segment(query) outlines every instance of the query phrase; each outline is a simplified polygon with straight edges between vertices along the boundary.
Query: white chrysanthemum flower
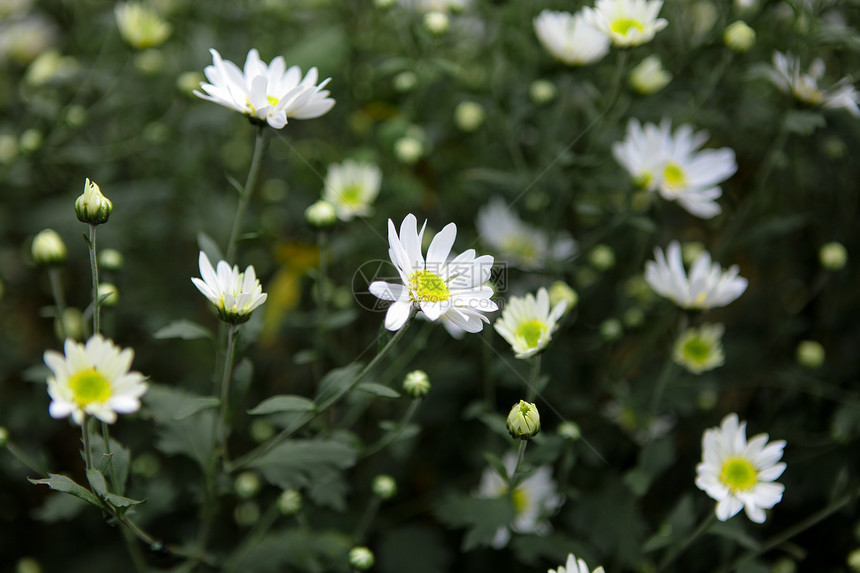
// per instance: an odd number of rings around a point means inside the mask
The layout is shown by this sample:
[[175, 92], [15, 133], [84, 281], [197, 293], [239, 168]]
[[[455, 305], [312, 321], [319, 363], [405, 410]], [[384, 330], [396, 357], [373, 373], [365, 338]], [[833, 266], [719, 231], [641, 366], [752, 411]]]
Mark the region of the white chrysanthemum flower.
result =
[[595, 7], [583, 9], [586, 20], [607, 36], [616, 47], [628, 47], [637, 46], [651, 41], [657, 32], [665, 28], [668, 23], [664, 18], [656, 18], [663, 4], [662, 0], [597, 0]]
[[164, 43], [173, 31], [171, 25], [165, 21], [148, 5], [138, 2], [124, 2], [116, 5], [114, 12], [121, 37], [132, 47], [139, 50], [157, 47]]
[[[576, 558], [574, 554], [569, 554], [565, 565], [558, 568], [557, 570], [553, 569], [548, 570], [548, 573], [589, 573], [589, 568], [587, 564], [584, 560]], [[599, 566], [590, 573], [606, 573], [603, 567]]]
[[606, 35], [596, 29], [585, 20], [582, 12], [574, 14], [560, 11], [543, 10], [532, 22], [538, 39], [547, 51], [558, 60], [570, 66], [576, 66], [593, 63], [600, 60], [608, 53], [610, 42]]
[[656, 293], [672, 300], [682, 308], [701, 310], [725, 306], [739, 297], [747, 289], [748, 280], [738, 275], [739, 269], [737, 265], [733, 265], [725, 272], [718, 263], [712, 263], [710, 253], [702, 252], [693, 264], [688, 277], [683, 265], [680, 244], [673, 240], [669, 245], [665, 255], [660, 248], [655, 248], [655, 261], [646, 261], [645, 279]]
[[76, 424], [82, 425], [87, 414], [107, 423], [115, 423], [118, 413], [133, 413], [140, 408], [140, 397], [148, 390], [143, 375], [135, 371], [129, 371], [134, 356], [133, 349], [121, 349], [97, 333], [83, 345], [67, 338], [64, 348], [64, 354], [50, 350], [44, 352], [44, 361], [53, 374], [48, 379], [48, 392], [52, 400], [49, 409], [50, 416], [57, 419], [71, 416]]
[[385, 316], [385, 327], [393, 332], [402, 328], [416, 307], [430, 321], [440, 320], [453, 336], [461, 335], [463, 331], [473, 333], [480, 332], [489, 320], [484, 314], [498, 310], [496, 303], [491, 300], [493, 289], [485, 283], [489, 280], [494, 258], [488, 255], [477, 257], [474, 250], [470, 249], [448, 260], [456, 235], [456, 224], [450, 223], [431, 240], [425, 259], [422, 253], [422, 240], [426, 221], [419, 233], [415, 216], [409, 213], [401, 224], [399, 237], [392, 221], [388, 220], [389, 255], [400, 276], [402, 284], [375, 281], [369, 285], [370, 292], [380, 299], [392, 302]]
[[[515, 518], [507, 527], [499, 527], [492, 543], [495, 548], [505, 547], [510, 539], [511, 533], [532, 533], [543, 535], [549, 532], [552, 527], [546, 519], [563, 504], [565, 498], [557, 493], [557, 486], [552, 477], [552, 469], [548, 466], [540, 466], [518, 485], [511, 495]], [[487, 468], [482, 475], [478, 490], [478, 496], [484, 498], [497, 498], [509, 494], [507, 482], [494, 468]], [[508, 475], [512, 474], [516, 465], [517, 455], [513, 452], [507, 452], [502, 461]]]
[[655, 124], [647, 123], [643, 126], [636, 119], [631, 119], [628, 124], [625, 139], [612, 145], [612, 153], [617, 162], [623, 166], [638, 187], [651, 191], [657, 191], [663, 161], [668, 152], [669, 143], [664, 139], [659, 128]]
[[202, 279], [195, 277], [191, 279], [193, 283], [197, 288], [216, 308], [221, 319], [227, 322], [237, 324], [247, 321], [254, 310], [265, 302], [268, 294], [262, 292], [260, 281], [256, 277], [254, 266], [249, 265], [244, 272], [240, 272], [238, 266], [231, 267], [226, 261], [218, 261], [216, 272], [205, 253], [201, 251], [199, 255], [199, 268]]
[[687, 329], [676, 341], [673, 353], [674, 361], [692, 373], [697, 374], [716, 368], [724, 364], [724, 357], [721, 339], [725, 327], [721, 324], [704, 324], [697, 328]]
[[479, 235], [483, 242], [505, 258], [507, 263], [526, 269], [540, 268], [553, 261], [563, 261], [574, 255], [577, 249], [575, 241], [566, 233], [560, 232], [554, 240], [545, 232], [522, 221], [500, 197], [495, 197], [478, 211], [476, 223]]
[[563, 300], [550, 309], [550, 298], [548, 292], [545, 288], [539, 288], [536, 297], [530, 293], [523, 297], [511, 297], [504, 307], [500, 318], [495, 321], [494, 328], [512, 347], [517, 358], [527, 358], [534, 355], [546, 347], [558, 325], [558, 321], [565, 312], [567, 304]]
[[364, 217], [372, 213], [371, 205], [377, 196], [380, 188], [381, 180], [381, 170], [375, 165], [367, 163], [361, 163], [351, 160], [347, 160], [340, 164], [330, 164], [324, 184], [323, 199], [335, 206], [338, 218], [343, 221], [348, 221], [357, 216]]
[[216, 50], [210, 49], [214, 63], [203, 70], [210, 83], [201, 83], [200, 87], [205, 93], [194, 91], [195, 95], [249, 116], [254, 120], [267, 122], [272, 128], [280, 129], [287, 124], [288, 118], [305, 119], [318, 117], [328, 112], [336, 102], [329, 95], [329, 91], [323, 89], [330, 79], [325, 79], [317, 86], [318, 74], [317, 68], [311, 68], [302, 79], [300, 67], [294, 65], [287, 70], [284, 58], [278, 55], [268, 66], [262, 62], [256, 48], [249, 51], [243, 70], [229, 60], [223, 60]]
[[768, 70], [768, 77], [775, 86], [783, 92], [792, 94], [797, 100], [806, 104], [830, 108], [840, 108], [844, 109], [856, 117], [860, 117], [860, 109], [858, 105], [860, 101], [860, 95], [854, 88], [850, 77], [845, 77], [828, 90], [822, 90], [818, 85], [818, 81], [824, 76], [825, 64], [820, 58], [815, 59], [809, 67], [809, 71], [805, 74], [801, 72], [799, 59], [788, 53], [784, 54], [776, 51], [773, 57], [773, 68]]
[[766, 517], [764, 509], [770, 509], [782, 499], [784, 485], [774, 482], [786, 469], [786, 463], [780, 462], [786, 442], [782, 440], [767, 444], [768, 434], [760, 434], [746, 441], [746, 422], [739, 423], [738, 416], [733, 413], [723, 419], [720, 427], [705, 430], [702, 440], [702, 462], [696, 466], [697, 476], [695, 482], [697, 486], [718, 502], [715, 511], [717, 518], [724, 521], [735, 515], [743, 508], [751, 521], [762, 524]]
[[644, 59], [630, 72], [629, 79], [630, 84], [635, 91], [643, 95], [650, 95], [664, 88], [671, 81], [672, 75], [662, 65], [661, 61], [657, 56], [652, 54]]

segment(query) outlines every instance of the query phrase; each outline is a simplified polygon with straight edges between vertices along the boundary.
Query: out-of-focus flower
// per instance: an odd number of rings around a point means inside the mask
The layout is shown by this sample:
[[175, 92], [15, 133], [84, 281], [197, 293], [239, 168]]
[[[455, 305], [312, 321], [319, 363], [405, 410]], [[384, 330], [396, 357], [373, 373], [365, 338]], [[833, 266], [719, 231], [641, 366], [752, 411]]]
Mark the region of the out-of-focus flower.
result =
[[393, 80], [393, 87], [399, 92], [403, 93], [411, 91], [417, 84], [418, 80], [416, 74], [413, 72], [408, 70], [398, 73]]
[[822, 246], [819, 251], [819, 259], [821, 266], [830, 271], [837, 271], [842, 269], [847, 262], [848, 256], [846, 248], [840, 242], [829, 242]]
[[620, 48], [636, 46], [649, 42], [653, 39], [656, 33], [665, 28], [668, 23], [664, 18], [656, 18], [663, 4], [662, 0], [597, 0], [594, 8], [583, 8], [586, 21], [607, 36], [615, 46]]
[[737, 20], [725, 28], [723, 36], [724, 43], [732, 50], [740, 53], [748, 51], [754, 46], [756, 37], [755, 31], [743, 21]]
[[854, 88], [850, 77], [843, 78], [833, 86], [826, 90], [819, 88], [818, 81], [824, 76], [825, 64], [820, 58], [815, 59], [810, 66], [808, 73], [804, 74], [800, 69], [800, 61], [790, 53], [775, 52], [773, 58], [773, 67], [768, 70], [768, 76], [771, 81], [779, 90], [792, 95], [799, 101], [806, 104], [828, 108], [843, 108], [855, 117], [860, 117], [860, 109], [858, 105], [860, 101], [860, 95]]
[[[557, 492], [557, 487], [552, 477], [552, 469], [548, 466], [541, 466], [519, 484], [513, 492], [508, 492], [508, 480], [499, 475], [495, 469], [487, 468], [483, 473], [478, 490], [478, 496], [484, 498], [497, 498], [510, 494], [516, 518], [507, 526], [499, 528], [491, 544], [496, 548], [501, 548], [507, 545], [512, 533], [534, 533], [542, 536], [552, 530], [547, 518], [561, 506], [564, 500]], [[517, 456], [515, 452], [507, 452], [502, 461], [508, 475], [512, 474], [516, 466]]]
[[21, 65], [27, 65], [34, 61], [38, 56], [56, 44], [58, 35], [56, 27], [50, 20], [38, 15], [29, 15], [21, 19], [13, 19], [8, 23], [4, 22], [0, 23], [0, 64], [9, 60]]
[[302, 507], [302, 497], [300, 492], [294, 489], [290, 489], [282, 492], [277, 501], [277, 505], [279, 510], [282, 514], [287, 516], [294, 515], [300, 512]]
[[513, 438], [528, 439], [538, 434], [541, 428], [539, 412], [535, 404], [521, 400], [511, 408], [506, 421], [508, 430]]
[[446, 33], [450, 26], [450, 21], [449, 16], [445, 12], [434, 10], [424, 13], [423, 20], [424, 27], [432, 34], [439, 35]]
[[562, 281], [555, 281], [550, 287], [548, 292], [549, 294], [550, 303], [553, 307], [562, 302], [566, 304], [564, 313], [567, 313], [577, 305], [578, 301], [578, 293], [566, 283]]
[[738, 265], [732, 265], [727, 271], [722, 269], [718, 263], [712, 264], [710, 254], [704, 251], [693, 264], [688, 277], [682, 262], [680, 244], [676, 241], [671, 241], [665, 254], [660, 248], [655, 248], [655, 261], [646, 261], [645, 279], [656, 293], [672, 300], [682, 308], [689, 309], [703, 310], [725, 306], [739, 297], [747, 289], [748, 280], [738, 275], [739, 269]]
[[111, 283], [100, 283], [98, 286], [98, 295], [100, 300], [100, 304], [105, 307], [115, 307], [119, 300], [119, 292], [117, 287]]
[[394, 154], [399, 161], [405, 164], [410, 165], [416, 162], [424, 153], [424, 146], [422, 141], [416, 137], [406, 136], [397, 139], [394, 144]]
[[467, 332], [473, 333], [480, 332], [489, 320], [484, 314], [498, 310], [496, 303], [491, 300], [493, 289], [485, 284], [489, 279], [494, 257], [487, 255], [478, 257], [472, 248], [448, 260], [456, 235], [456, 226], [453, 222], [445, 226], [431, 241], [425, 258], [422, 253], [422, 241], [426, 221], [419, 232], [415, 216], [409, 213], [401, 223], [399, 237], [392, 221], [388, 220], [389, 255], [399, 274], [402, 284], [375, 281], [369, 285], [370, 292], [378, 298], [392, 302], [385, 316], [385, 327], [392, 332], [401, 329], [416, 308], [430, 321], [441, 320], [446, 329], [455, 336]]
[[718, 502], [715, 511], [718, 520], [725, 521], [736, 514], [743, 508], [751, 521], [762, 524], [766, 517], [764, 509], [770, 509], [782, 499], [784, 487], [781, 483], [773, 482], [786, 470], [786, 464], [780, 462], [786, 442], [781, 440], [768, 443], [768, 434], [760, 434], [746, 441], [746, 422], [739, 423], [737, 414], [726, 415], [719, 428], [705, 430], [702, 440], [702, 462], [696, 466], [697, 477], [695, 481], [697, 486]]
[[614, 251], [610, 246], [603, 244], [599, 244], [594, 246], [588, 256], [589, 264], [595, 269], [599, 271], [606, 271], [612, 268], [615, 264], [616, 260]]
[[48, 379], [48, 392], [51, 398], [49, 413], [54, 418], [64, 418], [71, 415], [75, 423], [82, 425], [87, 415], [91, 415], [107, 423], [116, 422], [116, 413], [133, 413], [140, 408], [140, 397], [148, 390], [143, 375], [135, 371], [129, 371], [134, 354], [132, 349], [120, 349], [97, 333], [83, 345], [67, 338], [64, 346], [65, 354], [50, 350], [44, 352], [44, 361], [53, 374]]
[[578, 441], [582, 436], [581, 429], [575, 422], [569, 421], [565, 421], [557, 427], [557, 433], [566, 439], [573, 441]]
[[372, 211], [371, 206], [379, 192], [382, 175], [378, 166], [368, 163], [362, 163], [349, 159], [342, 163], [329, 165], [324, 184], [323, 199], [335, 206], [338, 218], [343, 221], [348, 221], [357, 216], [362, 217], [370, 215]]
[[202, 279], [195, 277], [191, 279], [196, 288], [215, 306], [220, 318], [226, 322], [236, 324], [247, 321], [254, 310], [266, 301], [267, 294], [262, 292], [260, 281], [256, 277], [254, 266], [250, 265], [241, 273], [237, 265], [232, 267], [225, 261], [219, 261], [217, 265], [217, 274], [204, 252], [200, 250], [199, 257], [199, 268]]
[[557, 94], [557, 89], [551, 81], [541, 79], [532, 82], [529, 87], [529, 96], [534, 103], [538, 105], [544, 105], [554, 100]]
[[427, 394], [431, 387], [428, 375], [423, 370], [415, 370], [408, 373], [404, 378], [402, 386], [404, 391], [412, 397], [415, 398], [421, 398]]
[[576, 243], [567, 233], [561, 232], [552, 240], [546, 232], [523, 221], [510, 209], [504, 200], [495, 196], [489, 203], [479, 209], [476, 223], [479, 235], [483, 242], [493, 249], [510, 264], [526, 269], [536, 269], [555, 261], [563, 261], [571, 257], [576, 251]]
[[80, 69], [80, 64], [77, 59], [71, 56], [64, 56], [55, 50], [48, 50], [43, 52], [29, 65], [24, 79], [26, 83], [32, 86], [43, 86], [53, 82], [57, 82], [66, 81], [74, 77]]
[[650, 55], [641, 61], [631, 72], [629, 78], [630, 84], [635, 91], [643, 95], [649, 95], [663, 89], [672, 80], [672, 75], [664, 69], [660, 60], [656, 55]]
[[331, 202], [321, 199], [309, 206], [305, 211], [305, 218], [309, 224], [321, 228], [328, 227], [336, 223], [338, 216], [338, 212], [336, 207]]
[[76, 215], [79, 221], [93, 225], [99, 225], [107, 222], [113, 209], [112, 202], [103, 195], [99, 187], [96, 183], [86, 179], [85, 186], [83, 194], [78, 197], [75, 204], [75, 209]]
[[455, 123], [460, 130], [466, 132], [473, 132], [483, 124], [486, 114], [482, 105], [472, 101], [464, 101], [459, 103], [455, 109], [454, 115]]
[[551, 55], [563, 63], [572, 66], [589, 64], [600, 60], [608, 53], [610, 43], [608, 38], [603, 32], [599, 31], [586, 21], [582, 12], [574, 14], [560, 11], [543, 10], [533, 21], [535, 32], [540, 42]]
[[161, 18], [159, 14], [151, 7], [141, 2], [124, 2], [116, 5], [114, 12], [120, 33], [124, 41], [132, 47], [139, 50], [158, 47], [165, 42], [172, 32], [172, 28], [170, 24]]
[[797, 346], [796, 353], [797, 362], [804, 367], [813, 370], [821, 367], [825, 360], [825, 349], [819, 342], [812, 340], [804, 340]]
[[[568, 555], [567, 560], [564, 566], [559, 566], [558, 569], [550, 569], [547, 573], [589, 573], [590, 569], [586, 562], [581, 559], [577, 559], [573, 553]], [[603, 567], [599, 566], [590, 573], [606, 573]]]
[[600, 335], [604, 340], [613, 341], [620, 339], [623, 334], [623, 326], [620, 320], [613, 318], [609, 318], [600, 323], [599, 328]]
[[316, 118], [328, 112], [336, 101], [329, 97], [329, 91], [322, 89], [329, 83], [330, 77], [316, 85], [318, 78], [317, 68], [311, 68], [303, 78], [299, 66], [293, 66], [286, 70], [285, 58], [278, 56], [268, 65], [262, 62], [256, 48], [249, 51], [243, 70], [228, 60], [223, 60], [218, 52], [212, 48], [213, 64], [203, 70], [210, 83], [200, 83], [203, 92], [193, 91], [197, 96], [247, 115], [257, 121], [264, 121], [277, 130], [287, 125], [289, 118], [302, 119]]
[[673, 360], [692, 373], [697, 374], [719, 367], [724, 364], [724, 357], [721, 339], [724, 329], [723, 324], [704, 324], [697, 328], [687, 329], [676, 341], [673, 353]]
[[364, 571], [370, 569], [374, 564], [375, 560], [374, 555], [371, 550], [366, 547], [361, 546], [359, 547], [354, 547], [349, 551], [348, 558], [350, 566], [354, 569], [360, 571]]
[[121, 252], [115, 249], [109, 249], [111, 248], [99, 251], [98, 256], [98, 261], [101, 267], [108, 270], [119, 270], [124, 264], [124, 258]]
[[262, 485], [259, 477], [254, 471], [246, 471], [239, 474], [236, 478], [233, 485], [234, 490], [239, 498], [244, 499], [248, 499], [253, 497], [259, 493]]
[[61, 237], [52, 229], [44, 229], [37, 234], [34, 238], [31, 245], [31, 252], [33, 259], [38, 265], [47, 266], [58, 265], [65, 262], [67, 255], [67, 249]]
[[396, 480], [389, 475], [381, 474], [374, 477], [372, 484], [372, 490], [375, 495], [381, 499], [386, 500], [391, 499], [396, 494], [397, 488]]
[[529, 293], [524, 297], [512, 296], [503, 309], [501, 317], [494, 322], [494, 329], [511, 345], [516, 357], [521, 359], [530, 357], [545, 349], [551, 339], [553, 332], [557, 329], [559, 320], [563, 315], [567, 305], [566, 301], [561, 301], [551, 308], [549, 295], [546, 289], [542, 287], [538, 291], [536, 296]]

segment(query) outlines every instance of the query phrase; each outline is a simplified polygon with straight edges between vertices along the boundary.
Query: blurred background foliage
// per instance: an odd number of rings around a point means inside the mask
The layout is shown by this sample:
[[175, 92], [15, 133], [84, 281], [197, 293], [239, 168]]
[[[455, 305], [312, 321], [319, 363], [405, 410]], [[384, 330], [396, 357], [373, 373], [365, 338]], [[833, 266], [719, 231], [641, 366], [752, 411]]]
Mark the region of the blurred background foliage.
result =
[[[308, 523], [277, 527], [245, 564], [253, 571], [345, 571], [349, 536], [364, 511], [372, 477], [387, 472], [399, 481], [398, 496], [383, 504], [366, 537], [381, 571], [541, 571], [561, 564], [570, 550], [610, 571], [649, 571], [713, 509], [713, 502], [693, 485], [702, 432], [733, 410], [749, 422], [749, 432], [786, 440], [785, 496], [762, 527], [738, 517], [714, 527], [672, 565], [676, 571], [712, 571], [754, 551], [742, 571], [847, 571], [846, 556], [860, 544], [856, 502], [771, 548], [765, 543], [858, 487], [860, 299], [858, 205], [860, 123], [845, 111], [801, 107], [762, 75], [775, 49], [826, 62], [826, 85], [860, 71], [859, 4], [854, 1], [756, 2], [667, 0], [661, 12], [670, 24], [654, 41], [628, 51], [628, 69], [654, 53], [674, 79], [662, 90], [646, 97], [615, 83], [617, 49], [593, 66], [571, 69], [551, 59], [535, 38], [531, 20], [544, 8], [576, 11], [580, 2], [477, 0], [449, 14], [445, 33], [428, 30], [422, 11], [398, 4], [382, 9], [365, 0], [152, 0], [173, 29], [164, 45], [144, 50], [129, 48], [118, 32], [112, 2], [93, 0], [0, 1], [0, 393], [0, 419], [17, 451], [45, 471], [81, 476], [78, 431], [48, 416], [42, 352], [58, 347], [47, 275], [33, 265], [29, 242], [44, 227], [56, 229], [70, 249], [60, 275], [68, 305], [84, 311], [91, 289], [86, 250], [72, 206], [88, 176], [115, 204], [111, 221], [99, 229], [99, 246], [120, 250], [126, 264], [105, 274], [119, 289], [119, 303], [104, 311], [105, 334], [136, 352], [134, 366], [155, 383], [208, 395], [215, 351], [207, 341], [153, 338], [160, 329], [181, 318], [215, 329], [216, 318], [192, 284], [200, 244], [225, 244], [238, 197], [228, 179], [245, 180], [255, 135], [246, 118], [193, 96], [213, 48], [240, 65], [249, 49], [321, 72], [338, 104], [327, 115], [272, 131], [240, 247], [239, 264], [253, 264], [270, 298], [243, 331], [245, 361], [237, 368], [236, 412], [243, 412], [274, 393], [312, 396], [324, 372], [373, 355], [384, 315], [369, 310], [362, 264], [387, 260], [386, 221], [413, 212], [435, 232], [451, 220], [458, 224], [457, 250], [482, 246], [474, 224], [478, 207], [501, 195], [525, 221], [547, 230], [568, 229], [580, 246], [576, 259], [532, 272], [507, 267], [497, 293], [502, 298], [566, 280], [580, 300], [544, 355], [540, 407], [545, 431], [528, 449], [530, 463], [551, 465], [566, 502], [552, 518], [552, 533], [517, 535], [506, 548], [464, 547], [473, 528], [496, 529], [492, 507], [468, 505], [486, 465], [484, 451], [501, 457], [512, 445], [500, 427], [510, 406], [523, 396], [528, 370], [492, 330], [457, 341], [435, 325], [418, 323], [372, 380], [397, 389], [406, 371], [423, 368], [434, 384], [407, 431], [390, 448], [343, 471], [343, 507], [306, 501]], [[11, 570], [27, 556], [40, 562], [44, 571], [115, 571], [129, 562], [120, 534], [95, 511], [25, 481], [32, 473], [7, 451], [0, 452], [0, 569]], [[628, 118], [656, 122], [665, 117], [710, 132], [709, 147], [730, 147], [737, 154], [738, 172], [723, 184], [722, 215], [705, 222], [660, 199], [644, 204], [608, 149], [623, 137]], [[705, 317], [725, 324], [725, 366], [697, 377], [669, 362], [682, 315], [674, 305], [653, 295], [640, 277], [646, 260], [672, 239], [701, 242], [723, 266], [738, 264], [750, 287], [738, 301]], [[176, 543], [194, 533], [200, 472], [188, 455], [167, 455], [152, 422], [168, 397], [150, 396], [143, 411], [116, 424], [113, 435], [131, 450], [132, 492], [149, 500], [138, 512], [148, 529]], [[331, 230], [329, 276], [322, 289], [330, 307], [325, 345], [315, 348], [317, 232], [304, 222], [304, 210], [319, 198], [326, 166], [351, 156], [374, 162], [383, 170], [383, 185], [372, 216]], [[317, 421], [307, 434], [345, 435], [359, 451], [383, 434], [378, 421], [398, 421], [407, 398], [386, 399], [356, 392], [331, 417]], [[216, 539], [239, 539], [250, 526], [240, 513], [273, 505], [281, 488], [266, 484], [249, 503], [224, 483]], [[733, 54], [721, 41], [725, 26], [741, 17], [757, 32], [755, 47]], [[233, 449], [246, 452], [268, 428], [237, 414]], [[463, 100], [481, 104], [486, 119], [472, 132], [458, 128], [454, 111]], [[846, 246], [849, 263], [836, 271], [822, 267], [818, 250], [832, 240]], [[813, 369], [797, 363], [796, 350], [804, 339], [820, 342], [826, 358]], [[668, 376], [657, 429], [651, 424], [651, 398], [661, 376]], [[564, 419], [578, 423], [584, 439], [569, 441], [555, 431]], [[532, 93], [536, 80], [550, 81], [556, 95], [543, 102]], [[177, 558], [147, 554], [154, 571], [178, 566]], [[420, 143], [420, 157], [410, 157], [397, 145], [406, 136]], [[614, 262], [591, 256], [597, 246], [611, 248]]]

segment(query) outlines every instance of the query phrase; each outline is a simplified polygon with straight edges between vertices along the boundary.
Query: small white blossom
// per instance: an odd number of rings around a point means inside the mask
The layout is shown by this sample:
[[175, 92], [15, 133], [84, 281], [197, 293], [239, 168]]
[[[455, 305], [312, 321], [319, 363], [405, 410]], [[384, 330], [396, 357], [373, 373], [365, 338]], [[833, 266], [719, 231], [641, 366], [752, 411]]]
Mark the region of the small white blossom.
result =
[[557, 328], [559, 319], [563, 316], [567, 306], [566, 301], [561, 301], [551, 308], [548, 291], [544, 288], [540, 288], [536, 296], [530, 293], [523, 297], [511, 297], [503, 309], [501, 317], [494, 322], [494, 329], [512, 346], [517, 358], [527, 358], [534, 355], [545, 348], [551, 339], [553, 333]]
[[362, 217], [370, 215], [372, 211], [371, 205], [379, 193], [382, 176], [381, 170], [374, 164], [359, 162], [349, 159], [342, 163], [329, 165], [324, 184], [323, 199], [335, 206], [338, 218], [343, 221], [348, 221], [357, 216]]
[[797, 100], [806, 104], [820, 106], [826, 108], [843, 108], [855, 117], [860, 117], [860, 109], [858, 105], [860, 101], [860, 96], [853, 86], [851, 77], [845, 77], [827, 90], [820, 89], [817, 82], [823, 77], [825, 69], [824, 61], [818, 58], [813, 61], [806, 74], [801, 72], [799, 59], [788, 53], [775, 52], [773, 58], [773, 68], [768, 71], [768, 76], [772, 83], [779, 89], [794, 96]]
[[667, 20], [657, 17], [663, 4], [662, 0], [597, 0], [594, 8], [583, 8], [585, 17], [588, 22], [607, 36], [616, 47], [629, 47], [636, 46], [649, 42], [654, 38], [655, 34], [667, 26]]
[[559, 11], [543, 10], [533, 21], [535, 32], [540, 42], [551, 55], [563, 63], [572, 66], [589, 64], [600, 60], [608, 53], [610, 42], [606, 35], [596, 29], [585, 20], [582, 11], [575, 14]]
[[254, 310], [266, 301], [267, 294], [262, 292], [262, 287], [256, 276], [254, 267], [250, 265], [241, 273], [237, 265], [232, 267], [225, 261], [218, 261], [216, 272], [205, 253], [201, 251], [199, 255], [199, 268], [202, 279], [195, 277], [191, 279], [193, 283], [197, 288], [216, 308], [222, 320], [232, 323], [239, 323], [247, 321]]
[[[574, 554], [569, 554], [566, 562], [564, 566], [559, 566], [557, 570], [553, 569], [548, 570], [548, 573], [589, 573], [590, 569], [585, 561], [581, 559], [577, 559]], [[604, 567], [600, 566], [590, 572], [593, 573], [605, 573]]]
[[721, 339], [724, 329], [723, 324], [704, 324], [699, 327], [687, 329], [676, 341], [673, 353], [673, 358], [675, 362], [681, 365], [690, 372], [697, 374], [719, 367], [724, 363], [724, 357]]

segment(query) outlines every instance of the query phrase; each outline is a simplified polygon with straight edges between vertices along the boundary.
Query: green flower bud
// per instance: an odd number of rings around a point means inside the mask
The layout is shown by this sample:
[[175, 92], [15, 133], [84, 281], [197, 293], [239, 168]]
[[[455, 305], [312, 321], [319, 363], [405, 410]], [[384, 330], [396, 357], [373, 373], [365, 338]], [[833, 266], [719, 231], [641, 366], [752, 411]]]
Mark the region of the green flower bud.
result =
[[594, 247], [589, 255], [589, 262], [597, 271], [606, 271], [612, 268], [616, 262], [614, 251], [609, 245], [599, 244]]
[[618, 340], [623, 335], [623, 327], [620, 321], [614, 318], [610, 318], [602, 322], [599, 328], [601, 336], [604, 340], [611, 341]]
[[455, 109], [455, 122], [458, 128], [465, 132], [472, 132], [479, 128], [483, 123], [486, 115], [483, 106], [475, 102], [469, 101], [462, 101]]
[[237, 504], [234, 510], [234, 519], [239, 526], [246, 527], [253, 525], [259, 520], [261, 512], [258, 503], [251, 501], [247, 501]]
[[99, 299], [102, 306], [108, 308], [116, 306], [119, 300], [119, 293], [117, 287], [111, 283], [100, 283], [98, 286]]
[[540, 418], [539, 413], [535, 404], [520, 400], [521, 401], [513, 406], [507, 418], [507, 428], [513, 438], [528, 439], [538, 434], [540, 430]]
[[70, 307], [65, 309], [62, 318], [58, 316], [55, 320], [55, 333], [58, 339], [69, 338], [76, 340], [82, 340], [84, 335], [83, 330], [83, 321], [82, 312], [78, 309]]
[[121, 252], [115, 249], [104, 249], [98, 253], [98, 261], [100, 266], [105, 269], [114, 271], [121, 269], [124, 264], [124, 258]]
[[65, 262], [67, 255], [67, 249], [61, 237], [53, 229], [44, 229], [35, 236], [32, 242], [31, 251], [34, 261], [41, 266], [46, 266], [59, 265]]
[[852, 551], [848, 556], [846, 562], [853, 571], [860, 572], [860, 548], [859, 548]]
[[783, 558], [776, 561], [771, 568], [770, 573], [796, 573], [797, 567], [794, 561], [788, 558]]
[[359, 547], [353, 547], [349, 552], [349, 563], [352, 568], [358, 571], [365, 571], [369, 569], [373, 566], [375, 561], [374, 554], [366, 547], [357, 546]]
[[819, 260], [823, 268], [832, 271], [841, 270], [846, 265], [848, 256], [847, 251], [841, 243], [835, 242], [829, 242], [821, 247], [819, 251]]
[[403, 391], [414, 398], [420, 398], [426, 395], [429, 391], [431, 387], [429, 378], [425, 372], [421, 370], [415, 370], [406, 375], [403, 382]]
[[41, 147], [43, 140], [43, 135], [39, 130], [33, 129], [29, 129], [23, 132], [19, 140], [19, 148], [22, 153], [28, 154], [36, 151]]
[[443, 12], [434, 10], [428, 12], [424, 15], [423, 22], [425, 28], [431, 33], [435, 35], [440, 35], [446, 33], [450, 26], [449, 16]]
[[802, 366], [809, 369], [816, 369], [822, 366], [825, 360], [825, 349], [819, 342], [811, 340], [805, 340], [798, 345], [796, 351], [796, 358], [798, 363]]
[[113, 208], [111, 201], [102, 194], [98, 185], [87, 178], [84, 189], [84, 193], [77, 198], [75, 205], [75, 209], [76, 215], [79, 221], [93, 225], [99, 225], [107, 222]]
[[625, 310], [622, 316], [623, 325], [629, 328], [637, 328], [641, 326], [645, 323], [645, 314], [641, 308], [637, 307], [632, 307]]
[[555, 99], [557, 94], [557, 88], [550, 80], [534, 80], [529, 87], [529, 96], [534, 103], [538, 105], [544, 105], [549, 103]]
[[573, 441], [578, 441], [581, 437], [581, 430], [577, 423], [569, 421], [565, 421], [557, 428], [557, 433], [564, 438]]
[[164, 43], [173, 31], [171, 25], [165, 21], [149, 6], [140, 2], [125, 2], [115, 6], [115, 15], [120, 34], [124, 41], [134, 49], [143, 50], [156, 47]]
[[294, 515], [300, 512], [302, 508], [302, 497], [300, 491], [293, 489], [283, 491], [277, 501], [278, 508], [283, 515], [287, 516]]
[[258, 443], [262, 443], [275, 435], [275, 427], [268, 421], [262, 418], [258, 418], [253, 420], [250, 427], [250, 431], [251, 437]]
[[375, 477], [372, 484], [372, 490], [374, 494], [382, 500], [386, 500], [391, 498], [396, 494], [397, 488], [396, 481], [391, 476], [384, 474], [380, 474]]
[[411, 91], [417, 84], [417, 77], [415, 73], [411, 71], [403, 71], [396, 75], [393, 80], [393, 84], [396, 91], [403, 93]]
[[1, 447], [5, 446], [8, 441], [9, 436], [8, 431], [5, 427], [0, 426], [0, 447]]
[[748, 51], [755, 45], [756, 32], [744, 22], [739, 20], [726, 27], [723, 36], [724, 43], [732, 50], [740, 53]]
[[261, 490], [261, 483], [259, 478], [255, 472], [247, 471], [238, 475], [235, 480], [233, 486], [237, 496], [243, 499], [248, 499], [253, 497]]
[[555, 281], [550, 287], [548, 292], [550, 300], [550, 306], [554, 307], [559, 303], [563, 301], [566, 303], [565, 314], [571, 311], [578, 303], [578, 293], [566, 283], [562, 281]]
[[664, 88], [672, 80], [672, 75], [663, 68], [662, 64], [657, 56], [652, 55], [647, 57], [635, 67], [631, 70], [629, 78], [630, 84], [637, 93], [644, 95], [650, 95]]
[[419, 139], [407, 136], [397, 139], [394, 144], [394, 153], [397, 159], [401, 162], [408, 165], [413, 164], [420, 159], [424, 152], [424, 145]]
[[337, 212], [335, 206], [328, 202], [323, 200], [319, 200], [306, 209], [305, 213], [305, 217], [308, 223], [319, 228], [328, 227], [335, 224], [337, 220]]

